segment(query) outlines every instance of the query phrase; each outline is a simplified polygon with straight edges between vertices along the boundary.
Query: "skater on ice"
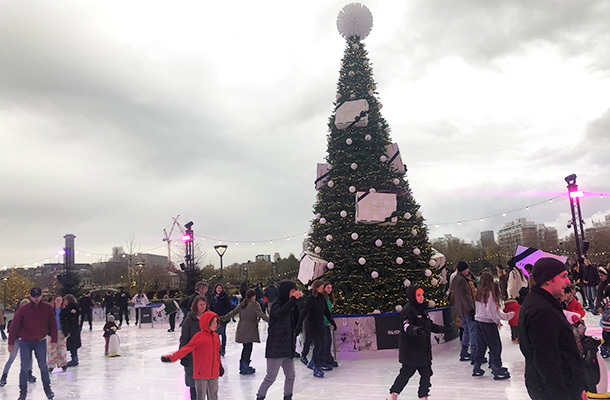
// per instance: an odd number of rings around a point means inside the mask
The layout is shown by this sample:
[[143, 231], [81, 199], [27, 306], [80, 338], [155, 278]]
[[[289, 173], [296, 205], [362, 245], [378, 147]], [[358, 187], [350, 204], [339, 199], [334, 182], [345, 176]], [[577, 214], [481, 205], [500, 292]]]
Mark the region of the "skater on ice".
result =
[[444, 327], [433, 323], [428, 315], [427, 308], [424, 298], [424, 289], [417, 286], [411, 286], [406, 289], [408, 302], [401, 312], [402, 328], [399, 335], [399, 360], [402, 366], [399, 373], [390, 389], [390, 394], [386, 400], [397, 400], [399, 395], [415, 372], [419, 372], [420, 376], [418, 395], [420, 400], [427, 400], [431, 384], [430, 380], [433, 373], [432, 368], [432, 354], [431, 333], [443, 333]]

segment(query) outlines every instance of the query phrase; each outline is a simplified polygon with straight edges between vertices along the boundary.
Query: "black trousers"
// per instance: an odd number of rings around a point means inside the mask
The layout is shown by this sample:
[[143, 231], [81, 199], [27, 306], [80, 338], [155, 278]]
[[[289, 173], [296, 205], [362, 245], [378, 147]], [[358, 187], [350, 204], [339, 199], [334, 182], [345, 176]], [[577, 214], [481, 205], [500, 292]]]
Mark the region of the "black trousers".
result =
[[176, 312], [169, 314], [168, 319], [169, 317], [169, 321], [170, 329], [173, 330], [175, 329], [175, 324]]
[[310, 350], [312, 343], [311, 335], [305, 329], [304, 336], [304, 343], [302, 348], [301, 357], [307, 357], [308, 354]]
[[81, 315], [80, 328], [82, 329], [83, 324], [86, 319], [89, 322], [89, 326], [91, 330], [92, 328], [92, 309], [90, 308], [87, 310], [81, 310]]
[[400, 394], [410, 379], [416, 371], [420, 373], [420, 379], [418, 393], [418, 398], [427, 397], [431, 386], [430, 380], [433, 373], [431, 365], [425, 366], [413, 366], [402, 364], [399, 374], [396, 378], [390, 390], [390, 393], [395, 393]]
[[323, 363], [324, 359], [323, 342], [323, 338], [322, 336], [323, 332], [319, 332], [313, 335], [310, 335], [314, 346], [313, 350], [312, 359], [314, 366], [320, 369]]
[[246, 362], [250, 362], [250, 360], [253, 348], [253, 343], [251, 342], [249, 343], [243, 343], [243, 347], [242, 349], [240, 361]]
[[119, 309], [119, 323], [122, 324], [123, 320], [123, 313], [125, 316], [125, 320], [128, 325], [129, 323], [129, 314], [128, 307], [126, 306], [120, 306]]

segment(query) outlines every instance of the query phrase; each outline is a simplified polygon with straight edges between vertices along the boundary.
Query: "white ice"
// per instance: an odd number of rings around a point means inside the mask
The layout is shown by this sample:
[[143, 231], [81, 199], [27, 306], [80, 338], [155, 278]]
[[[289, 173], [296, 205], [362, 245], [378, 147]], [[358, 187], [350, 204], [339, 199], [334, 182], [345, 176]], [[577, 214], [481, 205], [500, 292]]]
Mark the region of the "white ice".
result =
[[[82, 334], [83, 347], [79, 351], [80, 365], [63, 372], [57, 369], [51, 374], [52, 388], [58, 400], [70, 399], [107, 400], [170, 399], [174, 400], [191, 399], [185, 384], [183, 368], [179, 363], [167, 364], [160, 363], [160, 356], [175, 351], [178, 345], [180, 332], [167, 333], [168, 324], [156, 324], [153, 329], [148, 323], [141, 328], [124, 325], [119, 334], [121, 342], [121, 357], [109, 358], [104, 356], [104, 342], [101, 323], [95, 323], [91, 332], [85, 324]], [[524, 385], [524, 361], [517, 344], [511, 342], [509, 328], [505, 322], [501, 334], [503, 345], [502, 357], [512, 376], [510, 380], [494, 381], [489, 369], [483, 377], [471, 377], [471, 363], [458, 361], [459, 339], [434, 347], [433, 374], [430, 399], [461, 399], [484, 400], [495, 399], [520, 400], [529, 398]], [[340, 367], [326, 373], [324, 378], [314, 378], [311, 371], [295, 358], [297, 376], [294, 391], [294, 399], [345, 399], [356, 400], [385, 399], [401, 364], [397, 362], [397, 349], [365, 353], [352, 353], [350, 359], [339, 356]], [[227, 330], [227, 351], [223, 361], [227, 373], [219, 380], [219, 399], [255, 399], [257, 390], [265, 374], [264, 342], [266, 338], [267, 323], [260, 321], [261, 343], [255, 344], [251, 364], [256, 370], [256, 374], [241, 376], [238, 369], [241, 345], [234, 342], [236, 323], [229, 323]], [[20, 362], [18, 357], [9, 372], [8, 385], [0, 389], [0, 399], [16, 399], [19, 393], [18, 382]], [[28, 399], [45, 399], [38, 366], [34, 362], [34, 374], [39, 380], [28, 386]], [[281, 371], [267, 395], [266, 399], [283, 399], [283, 375]], [[417, 399], [418, 374], [415, 374], [399, 398]], [[587, 314], [586, 321], [591, 331], [601, 337], [598, 317]], [[0, 348], [0, 362], [2, 367], [8, 355], [5, 341]]]

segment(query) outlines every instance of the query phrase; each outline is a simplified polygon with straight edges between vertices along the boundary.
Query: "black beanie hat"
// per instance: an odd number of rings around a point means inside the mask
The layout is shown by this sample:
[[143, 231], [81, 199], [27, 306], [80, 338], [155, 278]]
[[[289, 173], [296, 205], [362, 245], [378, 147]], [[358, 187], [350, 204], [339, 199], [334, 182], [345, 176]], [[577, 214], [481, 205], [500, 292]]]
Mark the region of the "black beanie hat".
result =
[[463, 272], [465, 270], [469, 268], [469, 266], [466, 262], [462, 261], [458, 261], [457, 265], [457, 269], [459, 272]]
[[565, 264], [558, 260], [553, 258], [541, 258], [535, 262], [534, 266], [532, 270], [532, 277], [536, 285], [539, 286], [550, 280], [554, 278], [558, 275], [567, 270]]

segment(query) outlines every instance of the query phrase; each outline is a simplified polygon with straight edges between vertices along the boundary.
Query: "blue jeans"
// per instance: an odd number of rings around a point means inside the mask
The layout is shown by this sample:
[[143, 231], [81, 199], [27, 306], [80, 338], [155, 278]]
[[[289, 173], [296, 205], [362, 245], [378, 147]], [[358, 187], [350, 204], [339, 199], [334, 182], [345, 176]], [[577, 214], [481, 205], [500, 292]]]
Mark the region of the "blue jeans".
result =
[[223, 355], [225, 354], [226, 342], [226, 327], [228, 323], [229, 322], [221, 322], [218, 327], [216, 331], [216, 333], [219, 335], [221, 342], [220, 352], [222, 356]]
[[484, 360], [486, 349], [489, 348], [490, 359], [489, 360], [489, 364], [495, 371], [501, 367], [502, 367], [501, 352], [502, 354], [502, 343], [499, 334], [499, 330], [495, 323], [488, 323], [475, 321], [475, 325], [477, 332], [477, 350], [476, 357], [473, 353], [472, 357], [475, 366], [480, 368], [481, 362], [479, 361]]
[[586, 290], [587, 298], [589, 302], [589, 309], [591, 310], [595, 310], [595, 303], [597, 295], [597, 287], [593, 286], [586, 286]]
[[460, 317], [460, 321], [463, 328], [462, 343], [462, 352], [461, 356], [465, 356], [464, 351], [465, 353], [470, 345], [470, 351], [471, 357], [475, 357], [477, 350], [477, 339], [476, 326], [473, 317], [469, 316], [463, 316], [465, 317]]
[[20, 339], [19, 341], [21, 361], [21, 368], [19, 378], [19, 385], [21, 389], [27, 387], [27, 380], [29, 371], [32, 367], [32, 352], [33, 350], [41, 372], [41, 378], [45, 387], [50, 387], [50, 378], [46, 360], [47, 345], [46, 347], [46, 339], [38, 341], [27, 341]]

